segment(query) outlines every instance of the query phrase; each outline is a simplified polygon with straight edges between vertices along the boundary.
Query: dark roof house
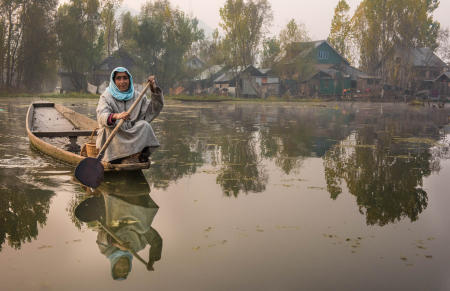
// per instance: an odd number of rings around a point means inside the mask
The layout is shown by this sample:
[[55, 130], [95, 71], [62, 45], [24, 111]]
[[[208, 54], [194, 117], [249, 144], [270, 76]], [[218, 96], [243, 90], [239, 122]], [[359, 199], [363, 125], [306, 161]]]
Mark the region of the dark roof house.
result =
[[[133, 75], [133, 70], [136, 66], [136, 63], [129, 53], [128, 54], [125, 50], [119, 49], [110, 56], [104, 59], [99, 65], [95, 67], [92, 78], [91, 83], [97, 86], [101, 85], [104, 81], [109, 82], [109, 80], [112, 70], [117, 67], [126, 67]], [[135, 77], [135, 75], [132, 76]]]

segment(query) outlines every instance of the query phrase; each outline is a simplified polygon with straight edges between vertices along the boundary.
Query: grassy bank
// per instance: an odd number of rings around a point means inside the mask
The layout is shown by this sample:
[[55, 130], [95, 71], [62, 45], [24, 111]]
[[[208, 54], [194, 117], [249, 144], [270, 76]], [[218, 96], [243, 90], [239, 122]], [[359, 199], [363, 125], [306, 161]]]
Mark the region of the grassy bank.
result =
[[327, 99], [315, 98], [297, 98], [275, 97], [269, 97], [265, 99], [257, 98], [241, 98], [222, 96], [199, 96], [179, 95], [174, 96], [164, 96], [168, 99], [186, 102], [223, 102], [227, 101], [240, 102], [255, 102], [259, 103], [272, 102], [323, 102], [332, 101]]
[[23, 97], [29, 97], [50, 98], [78, 98], [82, 99], [83, 98], [87, 98], [98, 99], [99, 95], [87, 93], [71, 92], [69, 93], [60, 94], [54, 93], [40, 93], [36, 94], [28, 93], [0, 93], [0, 98], [4, 98]]

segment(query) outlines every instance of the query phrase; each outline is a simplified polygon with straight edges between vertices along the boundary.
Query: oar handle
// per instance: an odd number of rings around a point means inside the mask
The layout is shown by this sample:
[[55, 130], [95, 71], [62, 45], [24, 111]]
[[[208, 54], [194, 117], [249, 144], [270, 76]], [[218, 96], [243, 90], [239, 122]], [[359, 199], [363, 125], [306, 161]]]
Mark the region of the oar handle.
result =
[[[105, 225], [99, 221], [97, 221], [100, 225], [109, 235], [121, 245], [124, 246], [127, 244], [118, 237]], [[136, 258], [144, 264], [147, 265], [148, 263], [133, 250], [127, 248]]]
[[[97, 159], [101, 160], [102, 157], [104, 152], [124, 122], [124, 121], [125, 120], [121, 119], [120, 120], [115, 127], [100, 150], [97, 156]], [[135, 100], [131, 106], [126, 112], [130, 114], [141, 100], [146, 92], [150, 85], [150, 82], [147, 82], [147, 83], [143, 90], [140, 94], [138, 98]]]

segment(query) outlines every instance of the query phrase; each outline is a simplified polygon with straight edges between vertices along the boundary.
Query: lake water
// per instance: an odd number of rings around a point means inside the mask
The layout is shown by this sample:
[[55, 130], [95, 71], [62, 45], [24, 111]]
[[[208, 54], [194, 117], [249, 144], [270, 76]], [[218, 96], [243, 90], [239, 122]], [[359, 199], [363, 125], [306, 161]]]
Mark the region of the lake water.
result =
[[[431, 106], [415, 107], [404, 104], [344, 103], [303, 104], [297, 103], [261, 104], [255, 103], [183, 103], [169, 101], [153, 126], [162, 146], [152, 157], [151, 169], [129, 175], [107, 175], [104, 184], [93, 193], [98, 204], [90, 203], [91, 215], [103, 215], [101, 220], [114, 229], [146, 228], [151, 245], [138, 252], [144, 261], [155, 260], [151, 271], [135, 257], [126, 280], [113, 280], [110, 260], [101, 252], [106, 234], [100, 222], [81, 222], [73, 210], [93, 194], [73, 179], [73, 168], [40, 154], [30, 147], [25, 128], [27, 106], [38, 98], [0, 98], [0, 262], [0, 290], [450, 290], [450, 145], [449, 106], [443, 109]], [[94, 117], [96, 100], [52, 99], [88, 116]], [[131, 214], [129, 220], [117, 221], [119, 212]]]

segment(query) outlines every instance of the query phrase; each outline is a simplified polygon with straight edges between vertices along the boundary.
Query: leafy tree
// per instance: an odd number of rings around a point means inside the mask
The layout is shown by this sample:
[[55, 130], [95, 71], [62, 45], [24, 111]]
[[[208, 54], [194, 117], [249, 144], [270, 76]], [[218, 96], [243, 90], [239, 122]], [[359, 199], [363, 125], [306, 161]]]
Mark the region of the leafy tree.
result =
[[360, 66], [365, 70], [374, 74], [381, 66], [381, 72], [384, 78], [388, 75], [388, 70], [392, 69], [393, 55], [394, 49], [405, 48], [428, 47], [434, 50], [438, 47], [437, 39], [440, 26], [439, 22], [435, 21], [432, 14], [439, 5], [439, 0], [364, 0], [359, 5], [352, 20], [353, 28], [356, 44], [360, 53]]
[[40, 91], [43, 89], [52, 89], [56, 79], [57, 52], [55, 47], [56, 41], [56, 35], [54, 23], [54, 14], [56, 11], [57, 0], [47, 0], [45, 1], [31, 1], [25, 5], [21, 18], [22, 20], [22, 35], [17, 72], [18, 79], [23, 79], [21, 83], [29, 90], [34, 91]]
[[138, 28], [138, 17], [133, 17], [129, 11], [121, 15], [121, 21], [120, 28], [117, 34], [118, 35], [117, 39], [117, 45], [119, 49], [122, 48], [130, 52], [136, 52], [137, 48], [136, 40]]
[[281, 53], [277, 58], [274, 68], [284, 81], [283, 85], [287, 90], [291, 94], [297, 95], [299, 90], [299, 84], [308, 78], [314, 72], [315, 58], [315, 51], [314, 44], [311, 42], [307, 32], [303, 24], [299, 24], [293, 19], [291, 19], [283, 30], [282, 29], [279, 35]]
[[99, 4], [98, 0], [71, 0], [70, 2], [59, 7], [56, 20], [56, 27], [58, 38], [58, 45], [62, 67], [69, 72], [72, 83], [77, 90], [84, 90], [85, 74], [90, 71], [101, 58], [103, 39], [99, 37], [97, 28], [100, 23], [100, 17]]
[[280, 35], [279, 36], [281, 49], [284, 53], [285, 52], [289, 49], [290, 45], [293, 43], [305, 42], [310, 41], [307, 31], [304, 25], [300, 23], [299, 25], [295, 20], [296, 19], [291, 19], [283, 30], [280, 31]]
[[330, 36], [329, 34], [328, 40], [339, 53], [350, 61], [352, 59], [350, 50], [352, 39], [351, 40], [352, 34], [351, 20], [348, 14], [350, 7], [346, 0], [340, 0], [335, 9], [335, 13], [331, 25]]
[[5, 19], [2, 18], [4, 17], [0, 17], [0, 73], [1, 71], [0, 78], [0, 88], [3, 84], [3, 75], [5, 62], [6, 48], [6, 24]]
[[261, 62], [262, 66], [266, 68], [272, 68], [274, 65], [276, 61], [276, 57], [281, 53], [281, 49], [280, 42], [276, 37], [272, 37], [265, 40], [264, 39], [263, 46], [262, 58]]
[[57, 0], [32, 1], [14, 0], [6, 0], [0, 2], [0, 73], [0, 87], [6, 88], [7, 90], [12, 89], [42, 90], [47, 80], [55, 79], [56, 61], [55, 43], [54, 16], [56, 10]]
[[[2, 21], [2, 25], [4, 29], [4, 46], [2, 58], [2, 62], [3, 70], [1, 76], [3, 85], [8, 89], [14, 87], [13, 80], [14, 74], [16, 67], [15, 67], [21, 36], [21, 29], [19, 20], [21, 11], [23, 7], [22, 5], [22, 1], [18, 0], [5, 0], [0, 2], [0, 10]], [[4, 71], [5, 77], [2, 75]]]
[[116, 34], [118, 26], [115, 19], [117, 8], [121, 5], [122, 0], [104, 0], [100, 15], [103, 33], [106, 52], [107, 56], [111, 55], [116, 43]]
[[198, 56], [201, 60], [205, 62], [207, 67], [215, 65], [220, 65], [225, 63], [225, 52], [223, 46], [223, 40], [219, 33], [218, 29], [215, 29], [212, 34], [212, 39], [205, 38], [198, 41], [193, 44], [189, 52], [189, 56]]
[[198, 29], [198, 22], [196, 18], [191, 18], [180, 10], [172, 8], [169, 1], [165, 0], [158, 0], [153, 3], [147, 2], [142, 8], [137, 29], [136, 39], [137, 47], [137, 56], [144, 72], [151, 72], [157, 75], [160, 84], [164, 87], [174, 86], [178, 80], [181, 80], [186, 73], [182, 65], [184, 56], [190, 49], [192, 44], [204, 37], [203, 30]]
[[447, 29], [442, 29], [440, 30], [438, 40], [439, 46], [437, 50], [437, 53], [441, 58], [443, 60], [448, 64], [450, 64], [450, 32], [449, 28], [445, 28]]
[[[255, 62], [259, 47], [263, 38], [266, 33], [266, 29], [273, 17], [271, 7], [267, 0], [251, 0], [247, 1], [241, 0], [227, 0], [225, 4], [220, 10], [221, 21], [220, 26], [225, 33], [224, 43], [223, 44], [225, 49], [228, 53], [226, 56], [226, 62], [235, 72], [238, 80], [240, 75], [240, 71]], [[239, 96], [239, 87], [237, 81], [237, 93]]]

